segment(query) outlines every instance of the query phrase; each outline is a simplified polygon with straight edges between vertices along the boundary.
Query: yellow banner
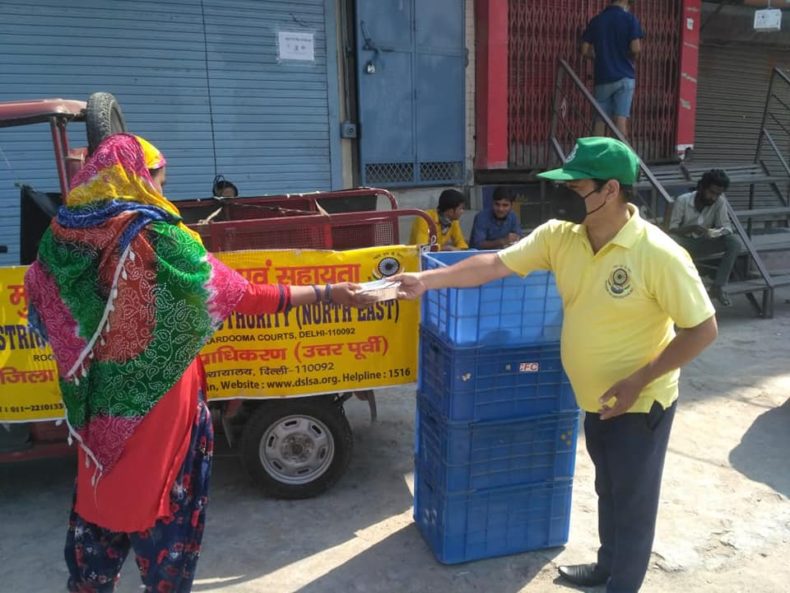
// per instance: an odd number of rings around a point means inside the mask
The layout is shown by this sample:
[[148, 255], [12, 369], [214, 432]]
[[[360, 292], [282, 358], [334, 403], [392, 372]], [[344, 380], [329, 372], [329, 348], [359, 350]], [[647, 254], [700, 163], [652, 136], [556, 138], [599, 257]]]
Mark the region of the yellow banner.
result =
[[27, 305], [24, 293], [23, 282], [26, 267], [0, 267], [0, 421], [7, 422], [63, 418], [64, 410], [57, 381], [57, 373], [51, 350], [38, 335], [28, 329], [27, 322]]
[[[281, 397], [364, 390], [408, 383], [416, 381], [419, 303], [391, 300], [360, 309], [323, 304], [296, 307], [285, 313], [255, 316], [232, 313], [200, 354], [206, 370], [209, 399]], [[11, 422], [54, 419], [64, 416], [51, 351], [38, 336], [28, 330], [23, 278], [26, 267], [0, 268], [0, 422]], [[307, 250], [301, 251], [279, 250], [217, 253], [218, 257], [255, 284], [321, 285], [343, 281], [364, 282], [403, 271], [417, 271], [419, 267], [419, 248], [411, 246], [387, 246], [338, 252]]]

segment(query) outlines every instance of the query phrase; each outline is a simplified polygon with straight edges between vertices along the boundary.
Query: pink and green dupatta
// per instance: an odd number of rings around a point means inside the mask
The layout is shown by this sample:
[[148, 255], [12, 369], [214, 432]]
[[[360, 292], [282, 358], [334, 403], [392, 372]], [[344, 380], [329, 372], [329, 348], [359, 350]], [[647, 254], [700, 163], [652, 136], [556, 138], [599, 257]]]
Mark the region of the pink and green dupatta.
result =
[[217, 327], [239, 302], [247, 287], [247, 281], [208, 254], [197, 235], [182, 224], [177, 208], [160, 194], [148, 171], [153, 146], [130, 134], [115, 134], [103, 142], [75, 179], [75, 186], [40, 243], [38, 258], [28, 271], [25, 280], [32, 324], [49, 340], [56, 360], [69, 428], [97, 466], [97, 476], [110, 471], [139, 423], [181, 376]]

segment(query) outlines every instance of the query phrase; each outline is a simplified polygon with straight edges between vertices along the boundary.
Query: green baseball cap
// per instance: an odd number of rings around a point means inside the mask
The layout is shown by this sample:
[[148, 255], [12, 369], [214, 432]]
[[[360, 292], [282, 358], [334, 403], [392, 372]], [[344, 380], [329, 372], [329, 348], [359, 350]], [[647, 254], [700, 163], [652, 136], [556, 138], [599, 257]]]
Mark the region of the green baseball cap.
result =
[[639, 172], [639, 158], [633, 150], [625, 144], [615, 139], [603, 137], [578, 138], [576, 145], [561, 168], [554, 169], [538, 174], [540, 178], [556, 181], [566, 181], [582, 179], [617, 180], [624, 185], [632, 185], [636, 182]]

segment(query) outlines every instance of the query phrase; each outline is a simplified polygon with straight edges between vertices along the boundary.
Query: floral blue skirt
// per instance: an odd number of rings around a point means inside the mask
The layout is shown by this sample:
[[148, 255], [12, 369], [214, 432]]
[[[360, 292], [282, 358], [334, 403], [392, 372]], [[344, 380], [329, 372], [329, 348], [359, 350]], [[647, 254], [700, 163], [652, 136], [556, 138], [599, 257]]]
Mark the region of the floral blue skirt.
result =
[[73, 593], [112, 593], [120, 577], [120, 570], [130, 550], [134, 551], [145, 593], [190, 593], [203, 537], [214, 438], [210, 412], [201, 395], [188, 453], [171, 490], [171, 514], [146, 531], [132, 533], [114, 532], [83, 520], [72, 508], [66, 540], [65, 557], [69, 571], [68, 590]]

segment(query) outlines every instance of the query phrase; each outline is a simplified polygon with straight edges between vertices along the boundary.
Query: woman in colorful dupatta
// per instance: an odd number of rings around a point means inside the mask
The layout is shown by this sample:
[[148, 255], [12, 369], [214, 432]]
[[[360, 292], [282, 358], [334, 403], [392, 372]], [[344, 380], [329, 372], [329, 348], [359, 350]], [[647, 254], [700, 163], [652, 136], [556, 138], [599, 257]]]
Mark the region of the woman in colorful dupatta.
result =
[[56, 361], [71, 436], [80, 443], [78, 473], [65, 551], [70, 576], [67, 589], [76, 593], [113, 592], [128, 551], [133, 548], [146, 591], [190, 592], [203, 534], [213, 442], [211, 419], [205, 400], [204, 373], [197, 353], [232, 310], [247, 314], [273, 313], [326, 298], [340, 305], [365, 305], [354, 284], [344, 283], [322, 288], [306, 286], [254, 285], [207, 253], [198, 235], [184, 225], [175, 206], [162, 195], [166, 161], [160, 152], [143, 138], [120, 133], [105, 139], [74, 179], [74, 187], [40, 243], [38, 258], [25, 278], [32, 325], [50, 342]]

